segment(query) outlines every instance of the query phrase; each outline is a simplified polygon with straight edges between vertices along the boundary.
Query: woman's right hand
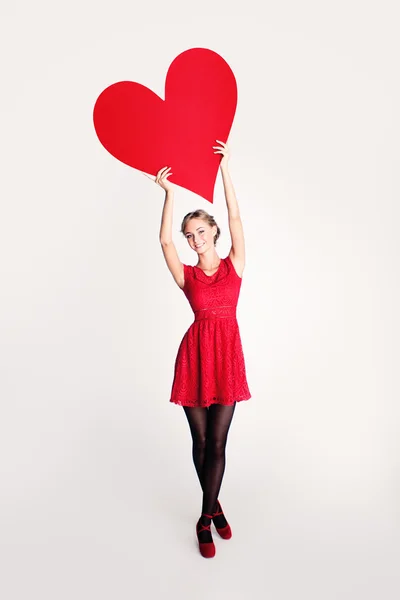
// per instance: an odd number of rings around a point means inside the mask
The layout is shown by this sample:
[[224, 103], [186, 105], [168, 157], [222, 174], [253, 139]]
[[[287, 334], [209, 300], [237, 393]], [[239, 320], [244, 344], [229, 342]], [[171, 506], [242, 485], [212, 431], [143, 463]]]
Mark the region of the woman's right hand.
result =
[[155, 181], [159, 186], [167, 192], [173, 190], [173, 183], [169, 182], [168, 177], [173, 173], [169, 172], [171, 168], [164, 167], [164, 168], [159, 171], [156, 176]]

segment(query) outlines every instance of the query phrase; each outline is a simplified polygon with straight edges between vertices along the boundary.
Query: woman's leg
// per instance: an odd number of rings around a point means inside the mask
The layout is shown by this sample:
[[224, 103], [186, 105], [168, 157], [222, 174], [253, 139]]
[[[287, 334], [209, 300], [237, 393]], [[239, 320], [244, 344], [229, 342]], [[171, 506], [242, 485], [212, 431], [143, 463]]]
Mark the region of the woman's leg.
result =
[[207, 423], [208, 409], [203, 407], [183, 407], [188, 421], [193, 442], [192, 449], [192, 455], [195, 468], [202, 488], [203, 490], [203, 473], [205, 454], [207, 431]]
[[[203, 497], [202, 512], [211, 515], [215, 510], [218, 496], [222, 482], [226, 463], [225, 452], [229, 428], [232, 420], [236, 405], [227, 406], [216, 404], [211, 405], [208, 410], [206, 450], [203, 471]], [[209, 524], [210, 520], [202, 516], [202, 523], [205, 525]], [[203, 532], [205, 539], [209, 536], [209, 532]]]

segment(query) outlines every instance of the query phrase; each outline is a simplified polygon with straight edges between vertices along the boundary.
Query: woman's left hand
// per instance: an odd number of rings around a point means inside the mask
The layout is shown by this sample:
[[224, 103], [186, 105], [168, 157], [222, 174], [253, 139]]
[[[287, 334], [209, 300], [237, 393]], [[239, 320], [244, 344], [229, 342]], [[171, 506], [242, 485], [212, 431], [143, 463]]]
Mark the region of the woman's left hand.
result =
[[227, 145], [223, 142], [219, 140], [215, 140], [221, 145], [219, 146], [213, 146], [213, 148], [217, 150], [213, 153], [215, 154], [217, 153], [222, 154], [222, 158], [220, 163], [220, 167], [222, 168], [226, 166], [227, 166], [229, 158], [230, 158], [230, 151]]

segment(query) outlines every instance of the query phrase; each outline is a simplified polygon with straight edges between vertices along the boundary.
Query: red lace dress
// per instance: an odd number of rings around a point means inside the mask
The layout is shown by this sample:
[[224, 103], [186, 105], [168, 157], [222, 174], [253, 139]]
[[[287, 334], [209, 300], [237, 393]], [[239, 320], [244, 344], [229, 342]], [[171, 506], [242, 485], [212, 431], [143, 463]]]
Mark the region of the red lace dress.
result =
[[242, 279], [237, 274], [229, 257], [220, 260], [219, 269], [211, 276], [206, 275], [202, 269], [184, 264], [184, 274], [185, 282], [183, 290], [194, 312], [194, 321], [185, 334], [179, 347], [175, 363], [174, 376], [170, 401], [181, 406], [197, 406], [206, 407], [214, 403], [230, 405], [237, 401], [247, 400], [251, 397], [246, 378], [246, 372], [241, 340], [236, 315], [236, 311]]

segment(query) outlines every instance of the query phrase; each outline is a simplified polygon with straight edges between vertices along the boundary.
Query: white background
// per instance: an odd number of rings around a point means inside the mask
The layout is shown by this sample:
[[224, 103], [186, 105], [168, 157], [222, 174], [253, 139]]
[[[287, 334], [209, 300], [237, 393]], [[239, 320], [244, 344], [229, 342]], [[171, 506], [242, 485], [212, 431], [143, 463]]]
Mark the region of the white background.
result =
[[[203, 599], [341, 600], [398, 599], [399, 454], [397, 397], [399, 274], [399, 39], [396, 1], [276, 2], [167, 2], [3, 2], [1, 9], [1, 402], [0, 441], [1, 480], [0, 535], [2, 573], [0, 587], [4, 600]], [[201, 506], [201, 492], [192, 462], [190, 434], [182, 408], [168, 402], [178, 344], [193, 318], [189, 305], [166, 268], [158, 239], [164, 193], [152, 181], [111, 157], [97, 141], [92, 121], [93, 105], [104, 87], [121, 80], [139, 81], [163, 97], [167, 67], [179, 53], [193, 47], [207, 47], [222, 55], [235, 73], [239, 92], [238, 109], [229, 140], [232, 153], [230, 170], [240, 205], [246, 238], [247, 257], [238, 314], [252, 399], [238, 404], [229, 435], [226, 470], [220, 498], [234, 533], [229, 543], [215, 536], [217, 557], [206, 562], [197, 551], [194, 529]], [[222, 229], [217, 251], [224, 258], [231, 248], [220, 174], [213, 204], [177, 186], [173, 237], [182, 260], [194, 265], [196, 258], [179, 232], [182, 216], [197, 207], [211, 211]]]

